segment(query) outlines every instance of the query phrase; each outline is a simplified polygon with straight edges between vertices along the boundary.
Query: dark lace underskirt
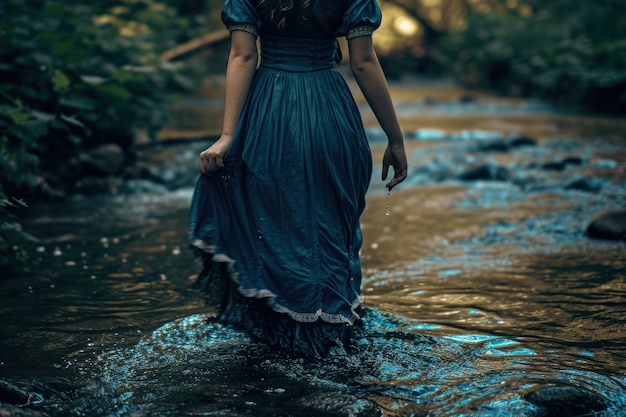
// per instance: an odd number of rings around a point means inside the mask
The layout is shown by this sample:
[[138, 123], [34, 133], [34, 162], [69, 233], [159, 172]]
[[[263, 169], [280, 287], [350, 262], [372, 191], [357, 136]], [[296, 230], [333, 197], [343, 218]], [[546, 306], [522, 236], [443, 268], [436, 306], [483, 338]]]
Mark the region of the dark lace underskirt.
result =
[[207, 304], [218, 309], [217, 318], [223, 323], [247, 332], [256, 340], [267, 344], [272, 348], [281, 350], [292, 356], [305, 357], [322, 357], [332, 350], [349, 353], [355, 329], [361, 324], [359, 320], [352, 325], [344, 323], [329, 323], [319, 319], [314, 322], [300, 322], [292, 319], [288, 314], [276, 312], [269, 306], [266, 298], [245, 297], [237, 289], [238, 284], [231, 278], [224, 262], [212, 262], [212, 254], [198, 251], [197, 255], [202, 259], [203, 268], [194, 284], [194, 288], [201, 290], [204, 294]]

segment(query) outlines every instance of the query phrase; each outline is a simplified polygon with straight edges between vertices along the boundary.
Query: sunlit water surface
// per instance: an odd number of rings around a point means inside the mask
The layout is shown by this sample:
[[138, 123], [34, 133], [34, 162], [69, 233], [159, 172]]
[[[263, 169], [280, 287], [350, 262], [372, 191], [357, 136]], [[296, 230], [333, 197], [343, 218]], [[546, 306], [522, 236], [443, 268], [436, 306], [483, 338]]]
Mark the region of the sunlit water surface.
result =
[[[601, 193], [564, 190], [559, 184], [569, 175], [536, 173], [532, 187], [523, 188], [511, 181], [460, 181], [424, 176], [419, 167], [447, 158], [468, 158], [467, 143], [457, 137], [409, 142], [413, 176], [387, 198], [376, 176], [362, 221], [365, 240], [362, 252], [366, 312], [363, 330], [350, 357], [337, 353], [319, 362], [288, 358], [250, 340], [246, 335], [211, 321], [212, 312], [189, 286], [200, 268], [187, 249], [187, 212], [191, 188], [160, 195], [140, 194], [110, 198], [93, 198], [33, 208], [25, 227], [41, 240], [23, 247], [32, 261], [24, 268], [15, 268], [3, 283], [0, 330], [0, 378], [33, 392], [30, 407], [52, 415], [121, 416], [249, 415], [266, 416], [569, 416], [577, 415], [622, 416], [626, 407], [626, 245], [622, 242], [590, 240], [583, 231], [592, 216], [606, 207], [624, 205], [624, 142], [609, 136], [623, 127], [606, 122], [555, 116], [493, 116], [480, 123], [472, 115], [450, 116], [440, 107], [436, 116], [449, 120], [430, 125], [423, 109], [404, 124], [459, 132], [457, 125], [484, 132], [499, 122], [513, 133], [533, 135], [541, 141], [566, 136], [588, 160], [576, 172], [606, 180]], [[519, 153], [487, 156], [508, 165], [557, 154], [563, 147], [545, 145]], [[371, 143], [378, 161], [382, 147], [374, 136]], [[597, 143], [599, 137], [613, 140], [610, 151]], [[577, 412], [573, 403], [592, 405]], [[558, 405], [560, 394], [571, 410]], [[610, 159], [614, 165], [593, 163]]]

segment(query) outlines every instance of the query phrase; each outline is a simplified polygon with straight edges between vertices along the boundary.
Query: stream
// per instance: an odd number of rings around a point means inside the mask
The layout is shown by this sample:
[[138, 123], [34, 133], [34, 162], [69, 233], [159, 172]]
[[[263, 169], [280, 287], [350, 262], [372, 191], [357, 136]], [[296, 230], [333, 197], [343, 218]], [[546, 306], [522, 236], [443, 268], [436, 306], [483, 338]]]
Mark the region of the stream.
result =
[[[187, 212], [193, 184], [196, 154], [206, 145], [198, 141], [147, 148], [142, 152], [162, 175], [169, 174], [180, 187], [136, 185], [135, 192], [114, 196], [86, 197], [29, 208], [22, 226], [38, 240], [15, 247], [29, 256], [27, 265], [4, 267], [0, 299], [0, 416], [470, 416], [527, 417], [626, 416], [626, 241], [590, 239], [584, 232], [592, 219], [606, 209], [626, 207], [626, 120], [566, 112], [541, 102], [507, 99], [465, 90], [445, 82], [412, 81], [390, 85], [406, 137], [410, 164], [409, 179], [387, 196], [379, 177], [384, 138], [365, 105], [362, 110], [376, 165], [362, 223], [365, 312], [362, 332], [351, 355], [333, 354], [322, 360], [292, 359], [250, 340], [247, 335], [210, 320], [214, 313], [190, 286], [201, 268], [187, 248]], [[195, 112], [214, 111], [215, 102], [194, 100]]]

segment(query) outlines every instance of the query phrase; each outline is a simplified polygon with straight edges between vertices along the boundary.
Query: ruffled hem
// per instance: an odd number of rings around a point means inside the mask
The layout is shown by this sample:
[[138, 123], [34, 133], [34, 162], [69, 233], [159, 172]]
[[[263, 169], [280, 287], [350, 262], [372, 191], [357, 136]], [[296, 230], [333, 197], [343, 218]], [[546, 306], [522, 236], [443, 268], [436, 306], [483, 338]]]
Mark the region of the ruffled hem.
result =
[[[202, 261], [203, 268], [192, 287], [203, 291], [207, 305], [216, 306], [218, 320], [248, 333], [256, 340], [295, 356], [320, 358], [332, 350], [348, 354], [356, 325], [360, 325], [360, 299], [356, 300], [352, 307], [353, 317], [349, 319], [338, 315], [328, 314], [321, 311], [313, 313], [300, 313], [294, 312], [275, 302], [273, 294], [268, 290], [241, 291], [239, 285], [233, 259], [207, 252], [208, 246], [193, 240], [191, 246]], [[339, 316], [341, 321], [336, 320]]]

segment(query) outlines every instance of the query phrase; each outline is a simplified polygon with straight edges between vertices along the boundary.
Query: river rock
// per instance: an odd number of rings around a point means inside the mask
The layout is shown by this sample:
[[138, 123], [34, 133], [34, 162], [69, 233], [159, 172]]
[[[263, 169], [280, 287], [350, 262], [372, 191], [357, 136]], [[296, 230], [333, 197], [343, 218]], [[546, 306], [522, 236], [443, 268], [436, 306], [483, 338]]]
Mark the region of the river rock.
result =
[[475, 96], [466, 94], [460, 96], [458, 100], [460, 103], [465, 104], [474, 103], [478, 101], [478, 100]]
[[545, 170], [557, 171], [561, 171], [570, 165], [575, 165], [579, 166], [584, 164], [584, 159], [578, 156], [570, 156], [565, 158], [556, 158], [551, 161], [546, 162], [541, 164], [541, 168]]
[[622, 209], [618, 209], [608, 210], [595, 217], [588, 226], [586, 232], [587, 236], [592, 238], [616, 240], [626, 240], [626, 208]]
[[540, 168], [544, 170], [555, 171], [560, 171], [564, 170], [567, 165], [562, 159], [557, 159], [550, 161], [540, 164]]
[[479, 145], [479, 150], [485, 152], [505, 152], [509, 150], [509, 146], [507, 142], [503, 139], [499, 139], [484, 143]]
[[114, 175], [121, 171], [124, 165], [125, 159], [125, 155], [123, 149], [117, 144], [110, 143], [108, 144], [100, 145], [87, 153], [84, 163], [86, 172], [88, 173], [99, 175]]
[[558, 417], [591, 416], [598, 412], [605, 410], [608, 406], [607, 402], [601, 396], [581, 388], [564, 386], [562, 387], [547, 387], [539, 389], [524, 396], [524, 399], [540, 408], [540, 412], [535, 416], [548, 417]]
[[479, 149], [482, 151], [505, 152], [509, 151], [513, 149], [525, 146], [533, 146], [537, 145], [537, 141], [529, 137], [523, 136], [514, 136], [507, 138], [499, 138], [480, 145]]
[[508, 179], [509, 175], [507, 170], [503, 167], [498, 165], [492, 164], [485, 164], [471, 167], [459, 175], [459, 179], [466, 181], [479, 180], [485, 180], [504, 181]]
[[526, 136], [513, 136], [509, 138], [508, 142], [508, 146], [512, 148], [515, 148], [525, 146], [536, 146], [538, 141], [534, 139]]
[[565, 188], [571, 190], [576, 190], [595, 193], [599, 191], [603, 187], [603, 182], [596, 178], [575, 178], [566, 184]]
[[580, 166], [584, 164], [586, 160], [582, 157], [578, 156], [569, 156], [565, 158], [564, 157], [563, 162], [567, 165], [571, 165]]

